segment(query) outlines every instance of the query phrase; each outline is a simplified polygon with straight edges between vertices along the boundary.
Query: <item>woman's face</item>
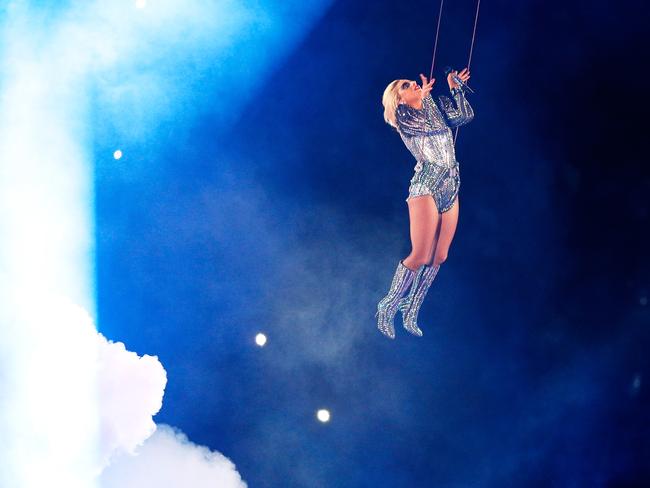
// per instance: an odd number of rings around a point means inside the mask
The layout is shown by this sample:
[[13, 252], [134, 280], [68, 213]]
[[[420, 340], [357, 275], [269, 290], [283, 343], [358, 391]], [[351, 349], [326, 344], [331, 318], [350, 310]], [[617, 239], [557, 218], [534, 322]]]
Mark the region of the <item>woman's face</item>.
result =
[[405, 103], [409, 105], [416, 105], [420, 102], [421, 98], [421, 88], [415, 81], [411, 80], [400, 80], [398, 92], [400, 99], [400, 103]]

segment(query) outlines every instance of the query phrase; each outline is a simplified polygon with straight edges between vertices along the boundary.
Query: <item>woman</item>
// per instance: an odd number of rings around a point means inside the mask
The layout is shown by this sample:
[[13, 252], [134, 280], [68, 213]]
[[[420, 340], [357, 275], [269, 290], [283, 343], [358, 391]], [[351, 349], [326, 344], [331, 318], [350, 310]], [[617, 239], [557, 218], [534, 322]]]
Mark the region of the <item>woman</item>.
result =
[[[404, 328], [416, 336], [423, 336], [417, 324], [417, 316], [423, 300], [441, 265], [446, 259], [456, 228], [458, 216], [459, 165], [455, 158], [454, 143], [451, 128], [468, 123], [473, 117], [473, 111], [464, 95], [463, 86], [454, 81], [454, 76], [466, 83], [470, 76], [467, 68], [459, 73], [455, 71], [450, 72], [447, 79], [454, 101], [442, 95], [435, 103], [430, 94], [435, 78], [428, 82], [425, 76], [421, 74], [422, 88], [413, 80], [395, 80], [388, 85], [383, 94], [384, 118], [387, 123], [396, 129], [405, 144], [416, 160], [415, 173], [410, 182], [408, 199], [412, 251], [407, 257], [399, 262], [388, 293], [379, 303], [377, 313], [379, 331], [391, 338], [395, 337], [393, 320], [398, 309], [402, 312]], [[410, 286], [408, 296], [403, 298]]]

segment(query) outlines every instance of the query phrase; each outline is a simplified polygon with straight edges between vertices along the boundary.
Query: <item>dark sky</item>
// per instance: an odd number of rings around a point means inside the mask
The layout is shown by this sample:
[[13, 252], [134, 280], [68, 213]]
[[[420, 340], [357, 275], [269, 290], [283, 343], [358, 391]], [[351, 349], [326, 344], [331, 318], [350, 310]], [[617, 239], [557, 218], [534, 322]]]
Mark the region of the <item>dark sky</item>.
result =
[[[124, 341], [131, 350], [158, 355], [169, 378], [162, 411], [155, 420], [179, 427], [193, 440], [230, 456], [250, 487], [650, 487], [650, 365], [647, 358], [650, 331], [649, 196], [645, 79], [648, 9], [645, 1], [520, 2], [482, 1], [472, 66], [474, 121], [460, 130], [456, 149], [461, 171], [459, 227], [449, 255], [420, 310], [421, 339], [408, 335], [396, 318], [397, 338], [392, 342], [377, 332], [374, 314], [398, 261], [410, 252], [406, 198], [414, 161], [395, 132], [382, 121], [381, 95], [385, 86], [395, 78], [414, 78], [430, 69], [438, 2], [336, 1], [298, 46], [267, 78], [233, 125], [223, 127], [221, 109], [208, 109], [189, 126], [170, 127], [168, 136], [133, 151], [156, 161], [156, 172], [119, 177], [97, 176], [97, 290], [100, 328], [110, 339]], [[436, 63], [434, 95], [445, 93], [444, 66], [466, 66], [475, 4], [469, 1], [447, 1], [444, 9]], [[320, 425], [313, 416], [321, 406], [332, 410], [331, 423]], [[270, 342], [261, 350], [251, 340], [262, 329]]]

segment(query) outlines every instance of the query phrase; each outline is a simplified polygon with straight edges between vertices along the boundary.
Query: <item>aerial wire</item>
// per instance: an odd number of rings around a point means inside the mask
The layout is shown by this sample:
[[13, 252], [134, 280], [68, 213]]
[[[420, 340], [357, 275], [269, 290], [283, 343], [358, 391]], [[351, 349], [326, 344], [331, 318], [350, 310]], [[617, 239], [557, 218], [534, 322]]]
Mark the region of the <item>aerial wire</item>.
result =
[[[470, 67], [472, 58], [476, 34], [477, 25], [481, 0], [477, 0], [477, 4], [474, 23], [473, 31], [468, 61], [467, 65], [468, 71]], [[454, 146], [456, 143], [457, 137], [458, 135], [459, 127], [456, 127], [454, 137]], [[435, 47], [434, 49], [434, 58], [435, 56]], [[436, 41], [437, 43], [437, 36]]]

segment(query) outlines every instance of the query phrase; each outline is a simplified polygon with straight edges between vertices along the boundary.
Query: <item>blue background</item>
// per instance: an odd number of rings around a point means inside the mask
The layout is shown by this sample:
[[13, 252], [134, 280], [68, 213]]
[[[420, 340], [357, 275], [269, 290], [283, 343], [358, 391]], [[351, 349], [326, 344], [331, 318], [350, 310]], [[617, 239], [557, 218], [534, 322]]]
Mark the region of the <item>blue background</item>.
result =
[[[134, 351], [158, 355], [169, 375], [163, 408], [155, 420], [180, 427], [192, 440], [230, 456], [250, 487], [650, 487], [649, 365], [647, 355], [650, 332], [648, 230], [647, 106], [642, 75], [648, 11], [644, 1], [482, 2], [472, 66], [474, 121], [460, 130], [456, 149], [461, 171], [459, 228], [449, 254], [419, 314], [423, 338], [410, 337], [399, 325], [395, 342], [377, 332], [374, 313], [398, 262], [410, 252], [406, 195], [415, 163], [397, 135], [382, 120], [381, 94], [389, 81], [429, 72], [438, 2], [350, 1], [316, 5], [324, 10], [308, 22], [288, 16], [286, 26], [301, 24], [305, 35], [290, 37], [284, 54], [262, 71], [259, 63], [277, 47], [247, 31], [241, 54], [203, 65], [200, 76], [180, 88], [179, 103], [152, 131], [130, 141], [121, 135], [99, 95], [93, 101], [96, 204], [97, 300], [100, 331]], [[446, 3], [436, 61], [434, 95], [448, 92], [442, 68], [466, 66], [474, 15], [473, 1]], [[332, 421], [322, 425], [313, 417], [318, 408], [331, 409]], [[269, 335], [267, 347], [257, 348], [252, 340], [259, 330]], [[122, 161], [111, 158], [116, 146], [125, 152]], [[190, 105], [201, 108], [191, 116], [182, 116]], [[267, 1], [270, 11], [282, 4]]]

